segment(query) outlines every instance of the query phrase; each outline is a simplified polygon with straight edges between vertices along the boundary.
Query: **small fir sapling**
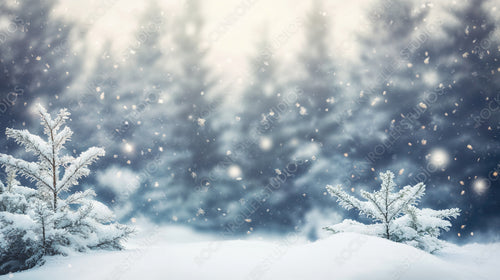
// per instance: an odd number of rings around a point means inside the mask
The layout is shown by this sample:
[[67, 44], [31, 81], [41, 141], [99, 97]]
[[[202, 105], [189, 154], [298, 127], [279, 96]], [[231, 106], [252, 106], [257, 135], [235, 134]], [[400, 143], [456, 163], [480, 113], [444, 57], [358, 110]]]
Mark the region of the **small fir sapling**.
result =
[[326, 189], [331, 195], [336, 197], [339, 204], [348, 210], [355, 209], [365, 216], [373, 220], [374, 224], [364, 224], [348, 219], [339, 224], [325, 227], [326, 230], [336, 233], [341, 232], [354, 232], [381, 237], [394, 241], [404, 243], [419, 248], [428, 252], [434, 252], [444, 247], [444, 242], [438, 239], [442, 231], [448, 231], [451, 226], [450, 219], [458, 217], [460, 212], [459, 208], [454, 208], [442, 210], [418, 209], [416, 206], [425, 193], [425, 186], [422, 182], [412, 186], [408, 185], [399, 190], [395, 190], [394, 175], [390, 170], [379, 174], [382, 181], [380, 190], [372, 192], [361, 191], [361, 195], [366, 201], [360, 200], [342, 190], [341, 186], [326, 185]]
[[[34, 154], [38, 160], [31, 162], [16, 158], [10, 155], [0, 154], [0, 163], [7, 170], [6, 185], [0, 183], [0, 263], [0, 274], [28, 268], [42, 262], [44, 255], [66, 254], [72, 251], [85, 251], [91, 249], [122, 249], [122, 242], [134, 231], [130, 227], [116, 223], [112, 212], [108, 207], [93, 199], [96, 195], [92, 188], [81, 192], [71, 193], [71, 187], [78, 184], [80, 179], [90, 174], [89, 165], [105, 154], [102, 148], [92, 147], [75, 158], [65, 153], [64, 145], [69, 141], [73, 133], [65, 124], [71, 114], [66, 109], [62, 109], [54, 120], [42, 106], [38, 105], [37, 110], [44, 128], [45, 139], [36, 135], [31, 134], [28, 130], [6, 129], [6, 135], [25, 147], [26, 151]], [[17, 173], [34, 182], [36, 189], [21, 186], [16, 179]]]

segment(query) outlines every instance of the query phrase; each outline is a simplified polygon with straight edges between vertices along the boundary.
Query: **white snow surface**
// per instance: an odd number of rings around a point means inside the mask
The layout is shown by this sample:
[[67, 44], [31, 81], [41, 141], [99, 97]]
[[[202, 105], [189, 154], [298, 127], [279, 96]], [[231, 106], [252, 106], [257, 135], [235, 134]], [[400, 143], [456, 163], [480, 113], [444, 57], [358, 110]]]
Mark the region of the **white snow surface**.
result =
[[47, 258], [46, 264], [26, 271], [0, 276], [0, 279], [38, 280], [81, 279], [112, 280], [125, 279], [301, 279], [382, 279], [386, 280], [409, 279], [468, 279], [496, 279], [500, 273], [500, 243], [486, 244], [471, 244], [463, 246], [451, 245], [435, 256], [407, 245], [392, 242], [381, 238], [353, 233], [341, 233], [313, 242], [308, 242], [292, 234], [281, 239], [217, 241], [213, 238], [207, 241], [187, 230], [156, 228], [138, 232], [137, 236], [128, 242], [127, 249], [122, 251], [94, 251], [65, 257], [61, 256]]

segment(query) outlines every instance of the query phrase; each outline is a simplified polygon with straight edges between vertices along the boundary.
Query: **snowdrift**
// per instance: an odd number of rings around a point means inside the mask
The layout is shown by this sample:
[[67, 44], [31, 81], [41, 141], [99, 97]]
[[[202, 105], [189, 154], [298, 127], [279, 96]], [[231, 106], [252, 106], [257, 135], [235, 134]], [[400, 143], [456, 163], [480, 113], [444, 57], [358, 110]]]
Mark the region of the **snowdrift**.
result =
[[64, 257], [60, 256], [48, 258], [45, 265], [27, 271], [1, 276], [0, 279], [39, 280], [50, 280], [69, 279], [73, 280], [96, 279], [226, 279], [392, 279], [455, 279], [497, 279], [500, 272], [500, 243], [486, 245], [472, 244], [461, 247], [452, 245], [437, 255], [431, 255], [415, 248], [376, 237], [350, 233], [342, 233], [311, 243], [302, 241], [294, 235], [275, 241], [255, 241], [249, 240], [167, 243], [162, 235], [152, 235], [133, 241], [127, 250], [117, 252], [101, 251]]

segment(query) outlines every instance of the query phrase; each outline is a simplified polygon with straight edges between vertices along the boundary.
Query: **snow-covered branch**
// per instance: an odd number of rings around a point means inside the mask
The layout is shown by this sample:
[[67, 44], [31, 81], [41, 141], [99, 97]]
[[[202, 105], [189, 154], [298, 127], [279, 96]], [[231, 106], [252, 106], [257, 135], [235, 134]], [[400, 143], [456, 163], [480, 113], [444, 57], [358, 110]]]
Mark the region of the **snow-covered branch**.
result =
[[20, 130], [8, 128], [6, 130], [6, 134], [8, 138], [13, 138], [17, 144], [24, 146], [27, 152], [32, 152], [46, 162], [50, 162], [52, 155], [52, 151], [50, 146], [40, 137], [36, 135], [31, 134], [28, 130]]
[[98, 157], [106, 155], [104, 149], [95, 147], [93, 147], [82, 153], [79, 157], [73, 160], [66, 169], [63, 178], [58, 183], [56, 189], [57, 191], [61, 191], [69, 189], [73, 185], [77, 185], [79, 179], [83, 177], [89, 175], [90, 171], [87, 167], [98, 159]]
[[0, 164], [5, 167], [13, 168], [22, 175], [31, 180], [36, 182], [40, 187], [45, 187], [51, 190], [53, 190], [52, 184], [50, 182], [50, 177], [43, 173], [40, 169], [38, 164], [25, 161], [25, 160], [15, 158], [9, 155], [0, 154]]
[[339, 204], [348, 210], [353, 209], [353, 208], [360, 209], [362, 208], [361, 203], [358, 199], [350, 195], [343, 191], [341, 186], [339, 185], [335, 186], [327, 185], [326, 188], [329, 194], [336, 197]]

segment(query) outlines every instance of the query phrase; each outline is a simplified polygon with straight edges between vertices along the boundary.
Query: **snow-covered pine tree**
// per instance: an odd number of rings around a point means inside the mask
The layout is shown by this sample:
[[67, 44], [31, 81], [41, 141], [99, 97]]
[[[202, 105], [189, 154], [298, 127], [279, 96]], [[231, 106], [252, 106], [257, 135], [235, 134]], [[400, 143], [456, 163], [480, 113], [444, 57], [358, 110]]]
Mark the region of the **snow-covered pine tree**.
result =
[[30, 205], [29, 202], [37, 193], [34, 189], [21, 186], [16, 179], [16, 175], [14, 170], [7, 168], [6, 184], [0, 181], [0, 275], [13, 271], [28, 268], [36, 264], [41, 258], [43, 254], [35, 233], [36, 225], [35, 221], [30, 218], [28, 214]]
[[[31, 134], [28, 130], [6, 129], [6, 134], [8, 138], [12, 138], [19, 144], [25, 147], [27, 152], [33, 152], [38, 158], [38, 162], [28, 162], [24, 160], [15, 158], [9, 155], [0, 154], [0, 163], [7, 167], [13, 168], [22, 175], [31, 180], [36, 182], [38, 189], [44, 197], [52, 199], [51, 206], [54, 212], [57, 212], [59, 195], [62, 192], [68, 191], [72, 185], [77, 185], [80, 178], [87, 176], [90, 172], [88, 166], [98, 159], [99, 156], [104, 156], [105, 152], [102, 148], [93, 147], [84, 152], [77, 158], [67, 155], [61, 156], [64, 145], [71, 138], [72, 132], [70, 128], [66, 126], [60, 131], [70, 114], [66, 109], [61, 109], [54, 121], [42, 105], [38, 105], [37, 109], [41, 119], [41, 123], [44, 128], [44, 133], [48, 138], [47, 142], [38, 136]], [[60, 178], [60, 171], [62, 167], [65, 170], [64, 175]]]
[[442, 230], [448, 231], [451, 226], [450, 219], [458, 217], [460, 210], [456, 208], [442, 210], [420, 209], [415, 207], [425, 192], [425, 186], [422, 182], [412, 186], [408, 185], [395, 192], [394, 174], [390, 171], [379, 174], [382, 180], [381, 189], [373, 192], [361, 191], [361, 196], [367, 201], [362, 201], [348, 194], [342, 190], [340, 185], [334, 187], [330, 185], [326, 186], [327, 191], [333, 196], [337, 197], [337, 201], [348, 210], [355, 208], [363, 215], [374, 220], [374, 223], [369, 225], [346, 219], [342, 223], [331, 226], [325, 227], [326, 230], [336, 233], [341, 232], [355, 232], [382, 237], [390, 240], [407, 244], [429, 252], [433, 252], [440, 249], [444, 244], [438, 238]]
[[[30, 162], [0, 153], [0, 163], [7, 169], [7, 188], [2, 184], [0, 188], [0, 236], [4, 241], [0, 243], [0, 252], [2, 256], [2, 263], [11, 263], [0, 269], [2, 273], [28, 268], [40, 262], [43, 255], [66, 254], [73, 250], [82, 251], [98, 248], [113, 249], [122, 249], [121, 242], [133, 232], [131, 228], [114, 222], [113, 213], [103, 204], [92, 199], [96, 194], [92, 189], [67, 195], [65, 199], [59, 194], [70, 191], [71, 186], [78, 184], [78, 180], [90, 173], [88, 166], [104, 154], [104, 149], [93, 147], [82, 153], [77, 158], [64, 154], [64, 144], [71, 139], [72, 130], [64, 124], [71, 114], [65, 109], [61, 110], [54, 120], [42, 106], [37, 107], [47, 140], [23, 130], [7, 128], [6, 135], [25, 147], [27, 152], [33, 152], [39, 159], [35, 162]], [[36, 183], [36, 189], [21, 187], [15, 177], [16, 172]]]

